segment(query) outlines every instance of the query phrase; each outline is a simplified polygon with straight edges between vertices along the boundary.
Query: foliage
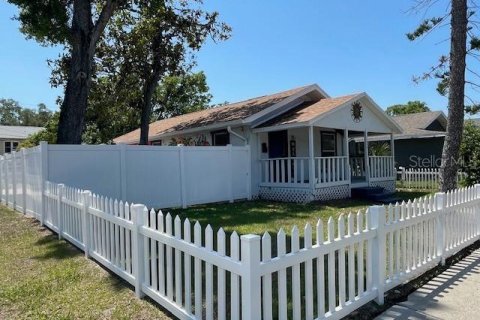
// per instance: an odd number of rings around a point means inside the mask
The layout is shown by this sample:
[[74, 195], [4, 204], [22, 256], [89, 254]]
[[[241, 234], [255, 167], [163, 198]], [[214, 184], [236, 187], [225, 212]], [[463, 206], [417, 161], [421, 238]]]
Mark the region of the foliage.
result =
[[206, 81], [206, 75], [202, 72], [194, 73], [177, 76], [166, 76], [159, 85], [153, 98], [153, 119], [163, 119], [208, 108], [213, 95], [209, 94], [209, 88]]
[[390, 147], [389, 143], [385, 142], [371, 142], [369, 145], [369, 154], [373, 156], [386, 156], [390, 155]]
[[37, 110], [22, 107], [18, 102], [12, 99], [0, 99], [0, 125], [34, 126], [41, 127], [45, 126], [52, 116], [52, 112], [47, 109], [46, 105], [42, 103], [38, 104]]
[[50, 144], [55, 144], [57, 141], [57, 133], [59, 117], [59, 113], [55, 112], [51, 118], [45, 126], [45, 130], [40, 131], [29, 136], [19, 144], [18, 148], [28, 148], [36, 146], [42, 141], [46, 141]]
[[480, 182], [480, 143], [479, 145], [480, 137], [480, 127], [471, 121], [466, 121], [465, 124], [460, 152], [461, 156], [460, 159], [462, 160], [460, 166], [461, 170], [467, 174], [464, 183], [467, 185], [472, 185]]
[[414, 101], [408, 101], [407, 104], [399, 104], [393, 105], [391, 106], [386, 109], [386, 113], [391, 116], [409, 114], [423, 112], [430, 111], [430, 109], [425, 102], [424, 102], [416, 100]]
[[[208, 12], [201, 8], [202, 1], [183, 1], [179, 2], [167, 1], [139, 1], [136, 10], [121, 10], [114, 15], [112, 23], [106, 30], [105, 36], [99, 45], [98, 66], [99, 76], [107, 76], [115, 85], [115, 92], [119, 93], [125, 100], [129, 108], [135, 108], [140, 111], [141, 143], [147, 143], [148, 125], [151, 120], [153, 111], [162, 118], [182, 113], [186, 104], [195, 109], [205, 105], [210, 98], [206, 96], [201, 98], [202, 101], [192, 101], [187, 91], [180, 97], [181, 89], [185, 86], [192, 88], [203, 80], [201, 74], [195, 77], [187, 76], [195, 64], [195, 54], [209, 38], [215, 41], [228, 39], [231, 28], [219, 20], [217, 12]], [[177, 106], [170, 102], [170, 94], [177, 94]], [[163, 83], [165, 87], [158, 89], [159, 83]]]

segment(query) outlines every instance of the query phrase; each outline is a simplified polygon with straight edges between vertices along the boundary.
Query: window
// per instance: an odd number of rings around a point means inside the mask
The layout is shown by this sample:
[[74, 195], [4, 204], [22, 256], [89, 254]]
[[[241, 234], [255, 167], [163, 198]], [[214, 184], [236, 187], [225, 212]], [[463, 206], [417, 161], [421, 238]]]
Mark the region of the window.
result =
[[328, 157], [335, 156], [336, 154], [336, 134], [333, 132], [321, 132], [321, 156], [324, 157]]
[[18, 142], [14, 141], [5, 141], [4, 144], [4, 153], [9, 153], [16, 150], [18, 146]]
[[158, 146], [162, 146], [162, 140], [156, 140], [158, 141], [153, 141], [152, 140], [151, 145]]
[[212, 145], [215, 146], [225, 146], [229, 144], [230, 144], [230, 135], [228, 131], [226, 130], [221, 130], [217, 131], [211, 132], [212, 138]]

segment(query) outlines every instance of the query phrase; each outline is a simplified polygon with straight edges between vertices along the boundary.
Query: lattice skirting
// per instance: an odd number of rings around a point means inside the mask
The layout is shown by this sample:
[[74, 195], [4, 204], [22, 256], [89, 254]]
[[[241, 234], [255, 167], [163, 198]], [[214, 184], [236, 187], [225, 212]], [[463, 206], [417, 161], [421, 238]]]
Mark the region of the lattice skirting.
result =
[[308, 189], [283, 188], [279, 187], [259, 187], [259, 198], [268, 200], [284, 202], [306, 203], [313, 201], [320, 201], [337, 199], [348, 198], [351, 196], [349, 185], [343, 185], [339, 186], [335, 186], [316, 189], [313, 193]]
[[375, 187], [380, 187], [384, 188], [387, 192], [395, 192], [396, 190], [396, 186], [395, 181], [391, 180], [389, 181], [375, 181], [370, 182], [370, 186]]

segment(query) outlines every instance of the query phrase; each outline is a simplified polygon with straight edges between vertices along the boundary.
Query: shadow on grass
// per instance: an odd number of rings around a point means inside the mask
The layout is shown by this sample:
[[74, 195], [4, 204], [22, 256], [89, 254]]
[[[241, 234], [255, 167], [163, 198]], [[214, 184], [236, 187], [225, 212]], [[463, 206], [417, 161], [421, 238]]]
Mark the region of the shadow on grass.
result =
[[80, 250], [73, 246], [63, 240], [58, 240], [58, 235], [54, 234], [50, 234], [44, 236], [35, 242], [35, 246], [41, 246], [43, 254], [32, 257], [37, 260], [48, 260], [53, 259], [60, 260], [73, 258], [78, 256], [82, 254]]

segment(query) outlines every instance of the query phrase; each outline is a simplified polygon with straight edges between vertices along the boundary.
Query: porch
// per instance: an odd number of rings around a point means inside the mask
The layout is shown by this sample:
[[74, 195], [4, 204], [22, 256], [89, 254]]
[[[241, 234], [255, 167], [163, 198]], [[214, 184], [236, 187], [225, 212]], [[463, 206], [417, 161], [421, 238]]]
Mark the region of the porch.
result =
[[314, 126], [260, 133], [260, 139], [263, 143], [263, 158], [259, 159], [261, 176], [259, 183], [260, 196], [267, 199], [285, 201], [306, 202], [314, 200], [327, 200], [351, 197], [351, 188], [373, 186], [379, 186], [388, 191], [395, 191], [394, 142], [392, 133], [389, 144], [380, 148], [369, 145], [369, 137], [379, 134], [386, 134], [381, 132], [359, 131], [344, 129], [343, 130]]

